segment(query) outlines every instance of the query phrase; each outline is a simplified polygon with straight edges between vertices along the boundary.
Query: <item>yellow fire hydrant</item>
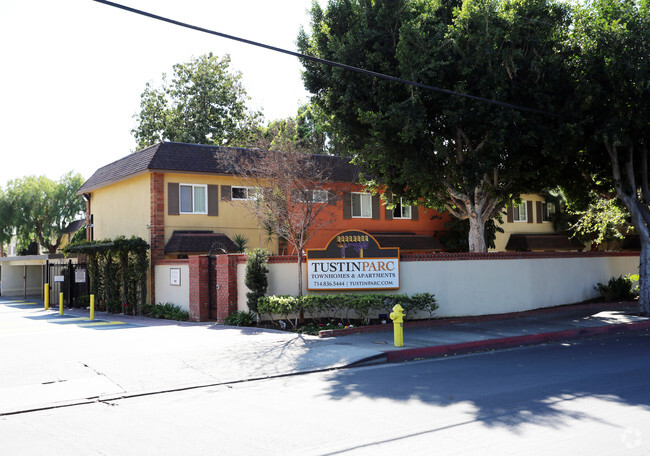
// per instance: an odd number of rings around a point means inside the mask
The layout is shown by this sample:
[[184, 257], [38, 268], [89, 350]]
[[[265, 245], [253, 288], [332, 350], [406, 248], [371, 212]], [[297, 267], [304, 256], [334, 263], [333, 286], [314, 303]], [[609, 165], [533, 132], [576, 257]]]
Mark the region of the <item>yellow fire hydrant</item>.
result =
[[394, 324], [394, 347], [403, 347], [403, 325], [404, 309], [398, 304], [393, 307], [393, 311], [389, 315]]

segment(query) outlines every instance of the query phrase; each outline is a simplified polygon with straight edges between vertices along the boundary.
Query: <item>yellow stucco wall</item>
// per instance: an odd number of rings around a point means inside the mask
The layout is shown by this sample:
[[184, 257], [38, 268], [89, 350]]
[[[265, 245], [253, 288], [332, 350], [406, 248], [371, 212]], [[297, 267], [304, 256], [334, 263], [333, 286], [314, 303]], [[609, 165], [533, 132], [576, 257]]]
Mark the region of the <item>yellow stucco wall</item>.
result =
[[93, 191], [91, 199], [91, 211], [93, 215], [94, 231], [94, 240], [113, 238], [122, 235], [128, 237], [137, 236], [150, 243], [150, 236], [148, 226], [150, 222], [150, 175], [147, 173], [111, 184]]
[[496, 232], [495, 245], [495, 249], [489, 249], [492, 251], [504, 251], [511, 233], [517, 233], [533, 234], [546, 233], [550, 234], [554, 233], [553, 223], [548, 221], [546, 222], [538, 223], [536, 211], [536, 202], [547, 202], [542, 196], [535, 194], [525, 194], [520, 196], [523, 202], [532, 201], [533, 207], [532, 214], [528, 214], [529, 219], [533, 217], [533, 223], [519, 221], [513, 222], [508, 222], [505, 208], [502, 216], [503, 224], [496, 224], [503, 229], [504, 233]]
[[[266, 243], [267, 237], [259, 228], [257, 220], [244, 206], [242, 202], [222, 200], [222, 186], [244, 186], [240, 180], [233, 176], [215, 176], [196, 174], [188, 174], [166, 173], [165, 178], [165, 243], [169, 240], [174, 230], [210, 230], [216, 233], [223, 233], [232, 239], [236, 235], [241, 234], [248, 238], [247, 248], [252, 249], [258, 247], [266, 248], [273, 254], [277, 253], [277, 242], [275, 238], [270, 242]], [[213, 216], [194, 214], [168, 215], [168, 183], [211, 185], [219, 185], [219, 195], [218, 216]]]

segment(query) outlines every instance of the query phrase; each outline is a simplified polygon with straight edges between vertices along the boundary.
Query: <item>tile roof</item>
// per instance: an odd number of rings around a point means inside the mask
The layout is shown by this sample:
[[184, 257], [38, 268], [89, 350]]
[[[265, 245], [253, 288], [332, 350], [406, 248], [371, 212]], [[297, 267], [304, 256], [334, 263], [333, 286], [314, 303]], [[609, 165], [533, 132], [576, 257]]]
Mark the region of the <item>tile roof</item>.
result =
[[[100, 168], [78, 189], [78, 194], [82, 194], [128, 177], [149, 171], [186, 172], [221, 174], [234, 174], [234, 169], [218, 157], [227, 154], [252, 154], [260, 151], [255, 149], [238, 148], [169, 142], [162, 142], [141, 150]], [[358, 173], [357, 168], [346, 160], [339, 157], [320, 155], [313, 155], [315, 159], [334, 163], [334, 180], [350, 181], [355, 180]]]

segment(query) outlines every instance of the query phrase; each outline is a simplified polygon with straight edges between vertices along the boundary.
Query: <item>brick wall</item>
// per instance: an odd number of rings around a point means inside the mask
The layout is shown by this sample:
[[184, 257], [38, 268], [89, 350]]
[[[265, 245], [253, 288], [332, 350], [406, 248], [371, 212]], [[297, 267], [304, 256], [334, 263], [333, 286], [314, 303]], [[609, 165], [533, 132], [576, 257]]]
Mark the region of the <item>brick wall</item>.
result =
[[217, 293], [216, 306], [217, 313], [216, 317], [217, 321], [222, 322], [229, 315], [237, 311], [237, 302], [238, 298], [237, 287], [237, 266], [239, 259], [242, 255], [218, 255], [216, 258], [216, 270], [218, 289]]
[[210, 282], [210, 273], [214, 274], [214, 266], [210, 268], [210, 258], [206, 255], [200, 256], [192, 256], [189, 260], [189, 276], [190, 280], [189, 291], [189, 309], [191, 321], [206, 321], [210, 319], [210, 295], [211, 291]]
[[165, 209], [164, 192], [164, 173], [151, 173], [150, 178], [150, 231], [151, 263], [150, 268], [151, 286], [150, 295], [152, 304], [156, 304], [155, 295], [155, 266], [157, 261], [164, 259], [164, 213]]

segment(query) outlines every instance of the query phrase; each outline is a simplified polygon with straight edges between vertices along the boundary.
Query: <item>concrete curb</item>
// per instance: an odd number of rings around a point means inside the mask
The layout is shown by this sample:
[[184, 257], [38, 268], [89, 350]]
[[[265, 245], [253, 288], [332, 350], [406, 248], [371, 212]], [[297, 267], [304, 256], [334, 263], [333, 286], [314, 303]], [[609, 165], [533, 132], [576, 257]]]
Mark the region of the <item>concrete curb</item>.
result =
[[[638, 307], [637, 301], [628, 301], [626, 302], [602, 302], [573, 304], [523, 311], [500, 314], [490, 314], [477, 316], [438, 318], [431, 320], [407, 321], [403, 323], [403, 328], [426, 328], [444, 325], [481, 322], [522, 318], [553, 313], [594, 309], [602, 309], [602, 310]], [[322, 338], [335, 337], [356, 334], [386, 331], [393, 330], [389, 323], [382, 325], [373, 325], [349, 328], [345, 329], [332, 329], [319, 331], [318, 337]]]
[[[515, 336], [445, 345], [404, 349], [384, 352], [385, 362], [393, 363], [419, 359], [432, 358], [498, 349], [510, 348], [525, 345], [533, 345], [565, 340], [579, 339], [593, 336], [614, 334], [618, 333], [650, 329], [650, 320], [640, 322], [581, 328], [529, 335]], [[374, 358], [367, 361], [376, 363], [378, 359]], [[358, 361], [355, 365], [362, 363]]]

